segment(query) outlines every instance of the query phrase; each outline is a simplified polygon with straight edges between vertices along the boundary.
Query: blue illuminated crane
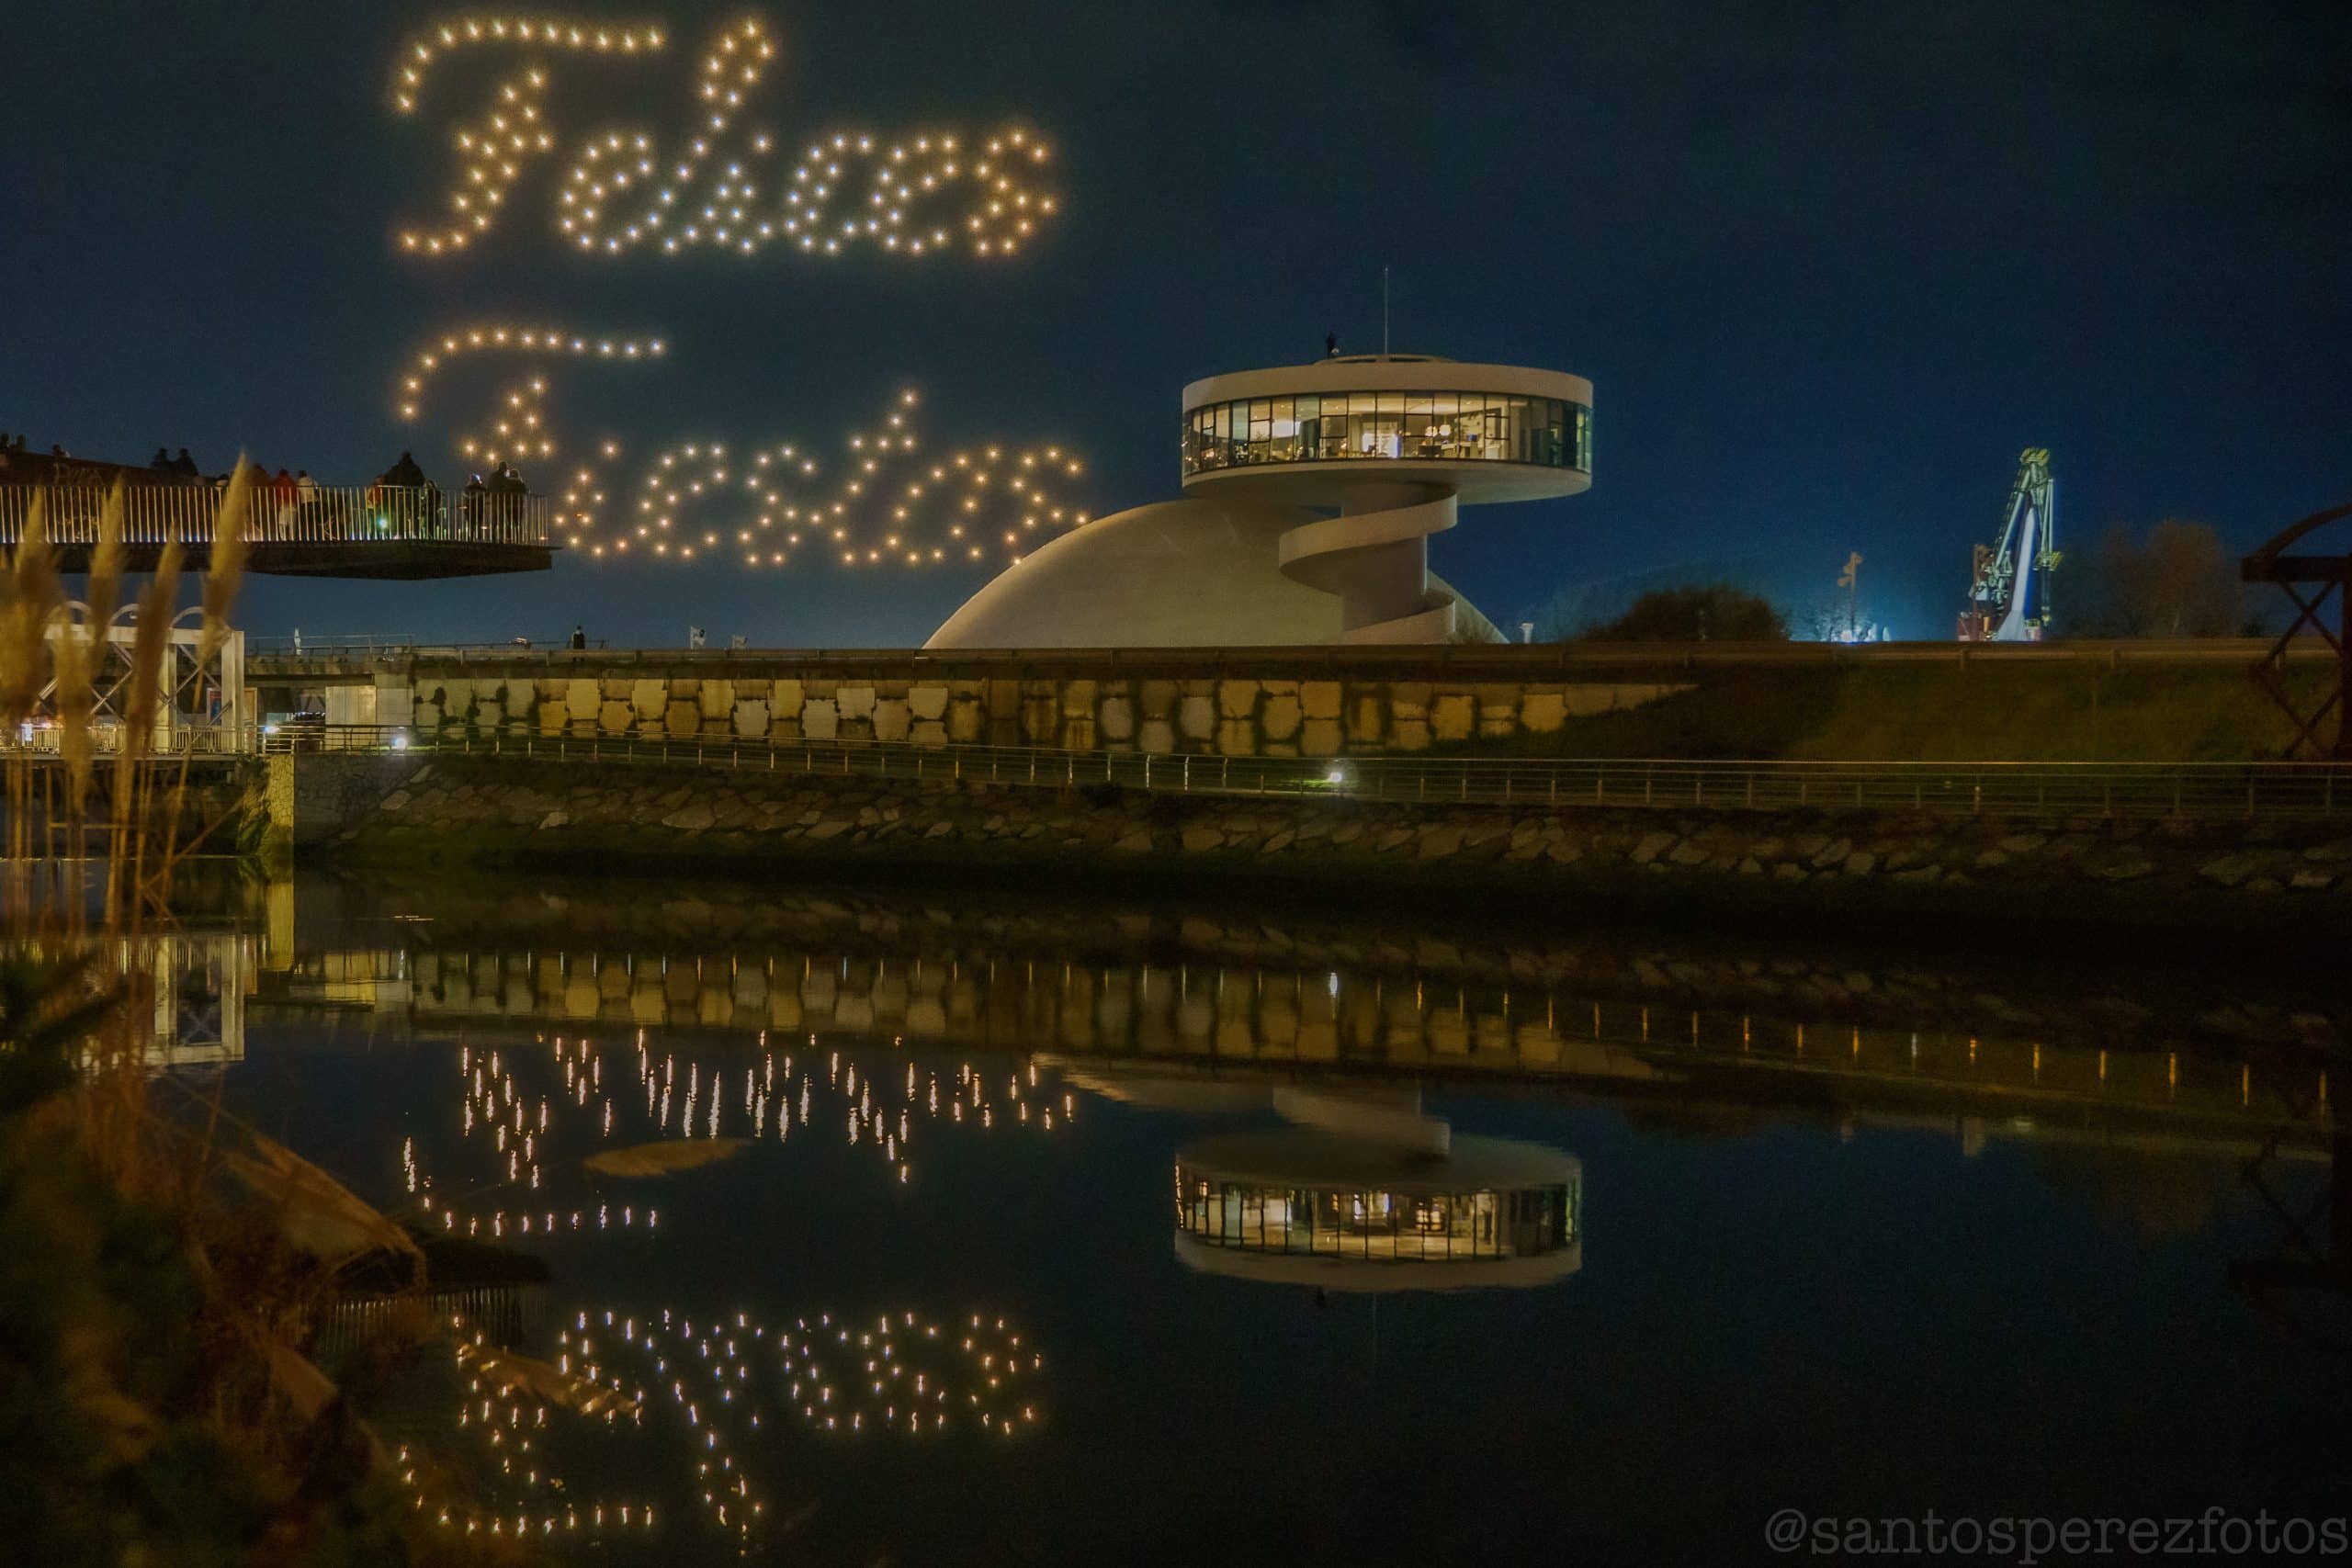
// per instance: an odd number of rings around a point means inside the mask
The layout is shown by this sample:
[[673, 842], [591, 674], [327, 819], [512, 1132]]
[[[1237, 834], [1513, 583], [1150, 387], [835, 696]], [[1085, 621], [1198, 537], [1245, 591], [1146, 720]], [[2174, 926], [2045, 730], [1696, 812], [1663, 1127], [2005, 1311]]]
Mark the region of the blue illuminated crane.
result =
[[2029, 448], [2020, 455], [2020, 465], [2009, 499], [2004, 528], [1996, 547], [1977, 546], [1968, 602], [1960, 618], [1959, 638], [1967, 641], [2023, 641], [2042, 639], [2049, 628], [2050, 578], [2064, 558], [2055, 545], [2054, 485], [2048, 449]]

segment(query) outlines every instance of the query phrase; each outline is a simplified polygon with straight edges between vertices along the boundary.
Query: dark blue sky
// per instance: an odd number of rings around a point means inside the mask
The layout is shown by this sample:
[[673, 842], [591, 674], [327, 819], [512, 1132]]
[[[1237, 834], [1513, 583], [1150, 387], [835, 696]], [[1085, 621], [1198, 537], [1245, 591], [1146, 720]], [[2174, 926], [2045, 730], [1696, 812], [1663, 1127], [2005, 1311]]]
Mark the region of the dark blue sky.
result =
[[[135, 463], [163, 442], [362, 479], [408, 444], [437, 472], [458, 472], [447, 423], [398, 426], [389, 395], [402, 352], [445, 323], [505, 315], [660, 333], [675, 346], [659, 369], [571, 372], [555, 388], [560, 430], [831, 446], [905, 383], [922, 387], [930, 438], [1066, 439], [1092, 459], [1085, 500], [1101, 512], [1173, 495], [1178, 387], [1216, 371], [1377, 344], [1380, 266], [1394, 266], [1397, 348], [1574, 369], [1596, 382], [1597, 479], [1580, 499], [1476, 512], [1433, 545], [1433, 564], [1506, 623], [1577, 584], [1733, 558], [1792, 596], [1827, 583], [1852, 547], [1899, 636], [1948, 636], [1973, 541], [1992, 532], [2020, 446], [2050, 446], [2075, 545], [2118, 521], [2200, 517], [2244, 544], [2351, 493], [2352, 6], [2196, 3], [1418, 5], [1319, 0], [768, 6], [783, 57], [761, 114], [788, 145], [838, 127], [1036, 125], [1056, 145], [1064, 210], [1043, 242], [1012, 264], [790, 256], [576, 259], [554, 243], [556, 160], [525, 175], [494, 237], [454, 263], [397, 257], [390, 231], [438, 201], [448, 117], [476, 108], [504, 56], [444, 63], [418, 119], [392, 116], [385, 87], [399, 40], [447, 11], [280, 3], [57, 6], [11, 34], [0, 187], [0, 427]], [[548, 637], [583, 620], [596, 636], [675, 643], [689, 621], [772, 645], [867, 645], [919, 639], [978, 582], [977, 572], [565, 564], [547, 576], [454, 584], [251, 583], [244, 619], [256, 630]], [[616, 122], [676, 135], [700, 43], [741, 7], [557, 8], [667, 27], [676, 44], [654, 68], [557, 61], [548, 113], [562, 147]], [[447, 380], [431, 413], [478, 409], [497, 381], [480, 369]]]

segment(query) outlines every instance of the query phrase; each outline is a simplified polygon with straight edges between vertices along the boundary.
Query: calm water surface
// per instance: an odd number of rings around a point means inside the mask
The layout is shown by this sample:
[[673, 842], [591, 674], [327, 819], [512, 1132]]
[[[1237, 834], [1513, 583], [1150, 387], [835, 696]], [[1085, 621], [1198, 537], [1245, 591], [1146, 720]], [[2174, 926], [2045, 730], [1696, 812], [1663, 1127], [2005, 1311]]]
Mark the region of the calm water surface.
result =
[[[2026, 984], [2015, 962], [1807, 953], [1735, 940], [1532, 935], [1390, 918], [872, 895], [518, 885], [453, 894], [310, 886], [261, 890], [183, 940], [177, 1021], [158, 1021], [176, 1073], [223, 1076], [230, 1103], [378, 1201], [545, 1260], [548, 1284], [446, 1302], [491, 1340], [618, 1381], [643, 1410], [610, 1423], [486, 1393], [441, 1348], [392, 1388], [384, 1433], [414, 1457], [427, 1508], [595, 1561], [1748, 1561], [1769, 1515], [2342, 1513], [2352, 1319], [2341, 1293], [2303, 1288], [2295, 1219], [2324, 1255], [2330, 1173], [2323, 1057], [2343, 1018], [2285, 982], [2120, 972]], [[622, 1179], [582, 1163], [618, 1147], [743, 1145], [694, 1169]]]

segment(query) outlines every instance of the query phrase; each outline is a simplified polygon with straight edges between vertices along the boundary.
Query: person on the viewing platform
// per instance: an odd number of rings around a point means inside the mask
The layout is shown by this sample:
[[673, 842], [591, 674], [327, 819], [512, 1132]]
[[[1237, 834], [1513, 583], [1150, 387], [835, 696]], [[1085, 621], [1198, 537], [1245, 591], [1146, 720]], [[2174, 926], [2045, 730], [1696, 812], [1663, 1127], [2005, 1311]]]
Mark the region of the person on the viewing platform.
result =
[[397, 462], [384, 474], [383, 482], [390, 486], [421, 489], [426, 484], [424, 475], [410, 452], [403, 450]]
[[295, 478], [281, 466], [268, 485], [276, 504], [277, 524], [281, 533], [290, 530], [294, 518], [294, 509], [299, 491]]
[[523, 509], [522, 499], [528, 489], [519, 474], [503, 460], [495, 467], [488, 486], [492, 495], [491, 516], [499, 524], [511, 525], [520, 521]]
[[200, 472], [187, 447], [181, 446], [170, 465], [175, 472], [190, 479], [201, 479]]
[[583, 626], [576, 624], [571, 635], [569, 645], [572, 650], [584, 650], [587, 646]]
[[479, 473], [469, 476], [462, 492], [462, 518], [469, 528], [477, 527], [481, 520], [484, 498], [488, 490]]
[[151, 470], [161, 473], [168, 473], [176, 471], [165, 447], [159, 446], [150, 463]]

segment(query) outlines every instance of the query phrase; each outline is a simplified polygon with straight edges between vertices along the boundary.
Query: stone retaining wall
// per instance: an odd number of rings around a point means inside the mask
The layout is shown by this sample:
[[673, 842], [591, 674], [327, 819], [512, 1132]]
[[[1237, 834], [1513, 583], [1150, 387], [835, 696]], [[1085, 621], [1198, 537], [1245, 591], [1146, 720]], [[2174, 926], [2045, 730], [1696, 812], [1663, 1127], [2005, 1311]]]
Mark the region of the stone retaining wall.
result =
[[266, 814], [265, 844], [299, 848], [326, 841], [371, 818], [390, 793], [415, 772], [415, 764], [401, 757], [358, 754], [336, 757], [330, 762], [288, 752], [263, 758], [263, 807]]
[[1688, 686], [1661, 681], [1320, 678], [1038, 674], [1012, 678], [940, 673], [900, 677], [740, 673], [725, 678], [632, 667], [625, 673], [481, 672], [463, 665], [418, 667], [413, 723], [421, 729], [585, 736], [766, 740], [857, 739], [939, 746], [976, 743], [1176, 754], [1311, 756], [1423, 750], [1434, 744], [1553, 733], [1571, 719], [1643, 704]]
[[[2352, 837], [2342, 823], [2217, 823], [1925, 817], [1905, 814], [1412, 806], [1341, 800], [1164, 795], [1100, 788], [1075, 791], [720, 771], [442, 758], [375, 766], [369, 784], [387, 792], [330, 836], [345, 852], [554, 863], [625, 858], [678, 864], [814, 859], [1107, 869], [1175, 863], [1308, 880], [1327, 875], [1517, 888], [1635, 883], [1711, 888], [1726, 894], [1838, 887], [1951, 904], [1962, 889], [2030, 920], [2053, 893], [2128, 894], [2132, 916], [2152, 921], [2220, 919], [2254, 900], [2332, 912], [2352, 908]], [[358, 761], [323, 754], [295, 759], [301, 768], [332, 769]]]

